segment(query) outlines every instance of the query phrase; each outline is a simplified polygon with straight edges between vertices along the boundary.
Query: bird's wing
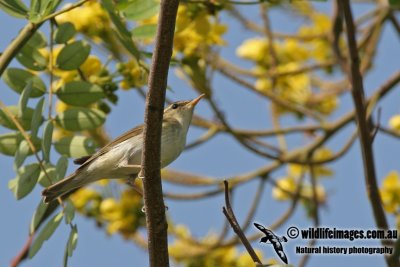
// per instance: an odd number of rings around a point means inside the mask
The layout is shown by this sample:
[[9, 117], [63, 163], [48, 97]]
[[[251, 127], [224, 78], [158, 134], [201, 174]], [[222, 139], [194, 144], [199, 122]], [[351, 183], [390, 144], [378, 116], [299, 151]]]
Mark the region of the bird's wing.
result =
[[283, 250], [282, 244], [278, 241], [274, 241], [276, 242], [272, 242], [274, 248], [276, 253], [277, 253], [277, 254], [286, 265], [288, 262], [286, 255]]
[[253, 224], [257, 227], [256, 228], [263, 232], [265, 232], [266, 228], [261, 225], [257, 223], [255, 223]]
[[268, 236], [273, 236], [270, 234], [272, 234], [270, 230], [257, 223], [254, 223], [254, 224], [256, 227], [258, 229], [262, 232]]
[[83, 164], [77, 169], [77, 171], [81, 170], [88, 165], [95, 159], [111, 150], [114, 146], [122, 142], [131, 138], [132, 137], [142, 133], [143, 131], [143, 125], [140, 125], [126, 132], [115, 139], [106, 145], [90, 157], [89, 156], [80, 158], [75, 160], [74, 162], [79, 164]]

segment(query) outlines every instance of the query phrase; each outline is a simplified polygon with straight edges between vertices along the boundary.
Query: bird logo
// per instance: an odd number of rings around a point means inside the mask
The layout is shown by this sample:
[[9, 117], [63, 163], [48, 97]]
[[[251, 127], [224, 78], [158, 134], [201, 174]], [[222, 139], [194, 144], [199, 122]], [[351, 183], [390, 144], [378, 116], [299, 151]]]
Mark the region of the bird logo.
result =
[[283, 246], [282, 246], [281, 242], [286, 242], [288, 241], [286, 237], [285, 236], [279, 237], [272, 232], [272, 231], [257, 223], [254, 223], [255, 227], [265, 234], [265, 236], [261, 238], [260, 242], [273, 245], [275, 251], [282, 261], [286, 264], [288, 264], [288, 260], [286, 255], [283, 250]]

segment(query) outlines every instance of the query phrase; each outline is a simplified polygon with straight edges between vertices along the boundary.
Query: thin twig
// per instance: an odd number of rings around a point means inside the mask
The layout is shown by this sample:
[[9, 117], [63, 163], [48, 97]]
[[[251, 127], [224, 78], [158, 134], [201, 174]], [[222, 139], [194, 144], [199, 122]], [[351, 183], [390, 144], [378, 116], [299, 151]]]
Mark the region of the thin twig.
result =
[[225, 189], [225, 203], [226, 207], [223, 207], [223, 212], [230, 224], [237, 236], [238, 236], [245, 247], [247, 251], [251, 257], [254, 263], [258, 264], [262, 264], [261, 260], [260, 260], [249, 242], [241, 229], [241, 228], [237, 221], [230, 203], [229, 192], [229, 185], [227, 181], [225, 179], [224, 183]]

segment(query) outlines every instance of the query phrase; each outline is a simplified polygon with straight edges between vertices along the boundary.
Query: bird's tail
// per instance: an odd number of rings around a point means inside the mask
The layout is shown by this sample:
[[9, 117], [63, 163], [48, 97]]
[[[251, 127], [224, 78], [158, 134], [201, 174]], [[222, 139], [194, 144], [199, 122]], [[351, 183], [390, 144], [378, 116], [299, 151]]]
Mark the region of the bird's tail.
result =
[[59, 197], [63, 196], [74, 190], [79, 188], [87, 184], [86, 179], [82, 179], [79, 174], [80, 173], [74, 173], [60, 181], [48, 187], [42, 191], [42, 195], [44, 198], [44, 203], [48, 203]]

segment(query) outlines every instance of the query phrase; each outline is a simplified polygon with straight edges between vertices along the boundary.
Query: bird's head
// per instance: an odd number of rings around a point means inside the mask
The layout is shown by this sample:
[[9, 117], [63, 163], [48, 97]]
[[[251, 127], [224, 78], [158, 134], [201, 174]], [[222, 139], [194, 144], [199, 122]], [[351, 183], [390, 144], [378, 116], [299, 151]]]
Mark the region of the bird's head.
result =
[[175, 102], [169, 105], [164, 111], [164, 119], [172, 118], [178, 120], [182, 125], [187, 126], [190, 124], [192, 117], [194, 109], [197, 104], [204, 96], [204, 94], [203, 94], [198, 97], [192, 100], [182, 101]]

